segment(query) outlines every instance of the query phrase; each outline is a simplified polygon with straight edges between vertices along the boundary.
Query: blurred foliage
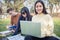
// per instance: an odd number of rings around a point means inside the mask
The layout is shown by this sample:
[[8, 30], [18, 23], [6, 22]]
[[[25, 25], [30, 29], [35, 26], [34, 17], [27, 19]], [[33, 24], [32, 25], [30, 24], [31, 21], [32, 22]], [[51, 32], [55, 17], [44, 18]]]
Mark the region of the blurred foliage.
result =
[[47, 0], [51, 3], [56, 4], [60, 2], [60, 0]]
[[[57, 11], [57, 5], [60, 6], [59, 3], [60, 5], [60, 0], [48, 0], [50, 8], [50, 12], [52, 13], [49, 14], [53, 15], [53, 13], [54, 9], [53, 11], [54, 6], [54, 4]], [[56, 13], [57, 13], [57, 12], [56, 11]]]
[[19, 11], [24, 5], [23, 4], [24, 0], [4, 0], [5, 2], [5, 6], [6, 4], [7, 8], [13, 8], [17, 11]]

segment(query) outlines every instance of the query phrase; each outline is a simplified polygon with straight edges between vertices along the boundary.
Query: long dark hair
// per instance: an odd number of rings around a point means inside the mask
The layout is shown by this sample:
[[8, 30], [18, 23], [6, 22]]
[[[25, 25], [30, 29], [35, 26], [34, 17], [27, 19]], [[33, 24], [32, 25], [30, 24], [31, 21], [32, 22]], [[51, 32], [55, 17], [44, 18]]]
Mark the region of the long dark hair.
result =
[[[31, 21], [32, 20], [32, 16], [31, 16], [28, 8], [27, 7], [23, 7], [20, 12], [21, 14], [21, 16], [19, 18], [17, 26], [18, 26], [17, 29], [18, 31], [19, 29], [21, 33], [20, 23], [20, 19], [21, 20], [25, 21], [27, 17], [27, 21]], [[26, 18], [22, 16], [22, 14], [26, 14], [25, 13], [27, 14]]]
[[[27, 21], [30, 21], [31, 20], [31, 16], [28, 8], [27, 7], [23, 7], [20, 12], [21, 12], [21, 17], [20, 16], [21, 20], [25, 20], [27, 17]], [[22, 14], [26, 14], [25, 13], [27, 14], [26, 18], [23, 17]]]
[[44, 5], [43, 1], [39, 0], [37, 1], [36, 1], [34, 6], [35, 12], [37, 15], [38, 13], [36, 11], [36, 5], [38, 2], [42, 4], [43, 5], [43, 9], [42, 13], [47, 14], [48, 14], [46, 11], [45, 5]]

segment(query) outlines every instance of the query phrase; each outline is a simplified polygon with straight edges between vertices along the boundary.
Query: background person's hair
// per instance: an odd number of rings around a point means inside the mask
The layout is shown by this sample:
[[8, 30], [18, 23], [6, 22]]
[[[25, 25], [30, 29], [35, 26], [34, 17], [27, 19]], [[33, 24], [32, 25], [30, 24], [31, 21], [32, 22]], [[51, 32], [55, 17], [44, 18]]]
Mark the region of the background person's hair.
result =
[[29, 9], [27, 7], [23, 7], [20, 12], [22, 13], [20, 14], [25, 14], [25, 12], [28, 16], [30, 14]]
[[7, 13], [9, 13], [9, 11], [15, 10], [13, 8], [9, 8], [8, 10], [7, 8]]
[[[22, 13], [20, 14], [25, 14], [26, 13], [27, 14], [26, 18], [28, 19], [26, 20], [30, 20], [30, 13], [28, 8], [27, 7], [23, 7], [20, 12]], [[22, 15], [20, 16], [23, 18], [24, 18]]]
[[36, 12], [36, 5], [38, 2], [42, 4], [43, 5], [43, 9], [42, 13], [47, 14], [49, 14], [47, 12], [44, 4], [43, 1], [39, 0], [35, 2], [34, 8], [35, 10], [35, 14], [39, 14]]

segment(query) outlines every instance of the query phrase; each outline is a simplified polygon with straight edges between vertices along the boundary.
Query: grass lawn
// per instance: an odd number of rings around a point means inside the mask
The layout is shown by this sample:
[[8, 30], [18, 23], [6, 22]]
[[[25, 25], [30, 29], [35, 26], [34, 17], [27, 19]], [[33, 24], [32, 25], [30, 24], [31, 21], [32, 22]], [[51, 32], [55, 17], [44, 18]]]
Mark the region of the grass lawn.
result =
[[[53, 20], [54, 18], [54, 23], [55, 27], [54, 30], [55, 34], [59, 36], [60, 38], [60, 18], [54, 17]], [[0, 19], [0, 32], [3, 31], [7, 30], [6, 27], [7, 23], [8, 25], [10, 20], [8, 19], [2, 20], [4, 19]]]
[[55, 17], [53, 18], [54, 20], [54, 25], [55, 29], [54, 27], [54, 33], [60, 37], [60, 18]]
[[6, 27], [9, 23], [10, 20], [8, 19], [0, 19], [0, 32], [3, 31], [7, 30]]

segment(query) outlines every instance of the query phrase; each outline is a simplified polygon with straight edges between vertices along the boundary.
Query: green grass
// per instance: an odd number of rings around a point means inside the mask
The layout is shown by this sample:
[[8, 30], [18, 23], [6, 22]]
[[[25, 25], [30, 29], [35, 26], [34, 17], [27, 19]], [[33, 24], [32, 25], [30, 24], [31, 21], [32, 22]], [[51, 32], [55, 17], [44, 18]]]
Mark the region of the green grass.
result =
[[58, 36], [60, 37], [60, 18], [54, 18], [54, 25], [55, 29], [54, 27], [54, 33]]
[[0, 32], [3, 31], [7, 30], [6, 27], [9, 23], [9, 19], [0, 19]]

